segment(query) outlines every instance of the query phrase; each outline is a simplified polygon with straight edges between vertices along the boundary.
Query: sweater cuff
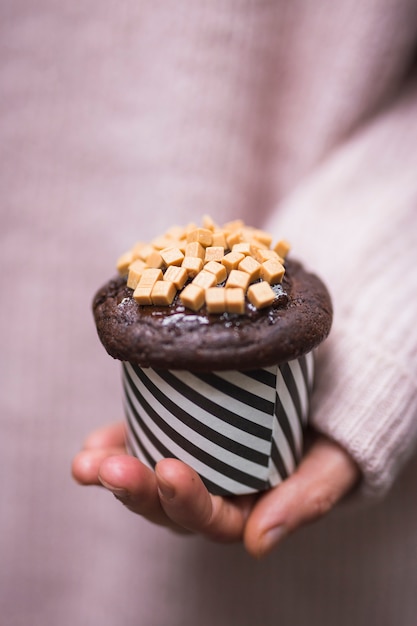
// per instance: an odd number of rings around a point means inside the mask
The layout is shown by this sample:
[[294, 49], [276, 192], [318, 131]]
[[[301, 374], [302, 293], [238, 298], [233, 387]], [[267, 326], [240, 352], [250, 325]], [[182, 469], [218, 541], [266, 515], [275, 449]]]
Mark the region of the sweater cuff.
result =
[[363, 495], [377, 497], [385, 494], [412, 453], [417, 440], [417, 387], [410, 368], [401, 362], [401, 358], [378, 342], [373, 345], [364, 344], [360, 337], [347, 336], [342, 329], [333, 328], [331, 336], [317, 352], [318, 361], [316, 385], [312, 401], [311, 422], [314, 428], [343, 447], [357, 463], [362, 472], [363, 480], [360, 488]]

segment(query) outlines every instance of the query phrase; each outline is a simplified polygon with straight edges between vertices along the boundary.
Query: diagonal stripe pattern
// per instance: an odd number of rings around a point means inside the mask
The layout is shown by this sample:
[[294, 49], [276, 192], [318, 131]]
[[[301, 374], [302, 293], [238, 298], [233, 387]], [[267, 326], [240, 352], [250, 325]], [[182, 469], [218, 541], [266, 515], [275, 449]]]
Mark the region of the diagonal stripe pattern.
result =
[[265, 490], [279, 483], [294, 471], [302, 452], [303, 429], [307, 422], [314, 367], [313, 353], [309, 353], [298, 359], [281, 365], [252, 371], [218, 371], [209, 373], [169, 370], [144, 369], [125, 361], [122, 366], [124, 407], [128, 428], [128, 445], [130, 452], [152, 468], [162, 458], [178, 458], [194, 468], [212, 493], [223, 495], [242, 494]]

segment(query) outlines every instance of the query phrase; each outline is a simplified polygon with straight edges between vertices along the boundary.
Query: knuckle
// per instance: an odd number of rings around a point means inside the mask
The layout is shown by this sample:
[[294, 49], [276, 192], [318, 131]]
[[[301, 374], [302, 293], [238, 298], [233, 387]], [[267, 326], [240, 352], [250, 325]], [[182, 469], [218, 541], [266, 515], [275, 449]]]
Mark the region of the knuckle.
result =
[[325, 515], [334, 507], [336, 500], [335, 496], [330, 492], [322, 489], [318, 489], [310, 493], [310, 508], [313, 519], [322, 517]]

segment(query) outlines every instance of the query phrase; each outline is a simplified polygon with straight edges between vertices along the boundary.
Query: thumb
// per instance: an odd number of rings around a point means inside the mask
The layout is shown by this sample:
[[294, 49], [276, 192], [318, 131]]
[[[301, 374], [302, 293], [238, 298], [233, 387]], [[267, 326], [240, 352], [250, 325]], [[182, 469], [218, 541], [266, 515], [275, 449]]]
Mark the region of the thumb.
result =
[[331, 510], [336, 503], [354, 486], [359, 477], [359, 469], [347, 452], [337, 444], [321, 436], [314, 443], [293, 475], [260, 498], [252, 511], [245, 528], [244, 543], [249, 553], [257, 557], [264, 556], [287, 535], [302, 525], [317, 520]]

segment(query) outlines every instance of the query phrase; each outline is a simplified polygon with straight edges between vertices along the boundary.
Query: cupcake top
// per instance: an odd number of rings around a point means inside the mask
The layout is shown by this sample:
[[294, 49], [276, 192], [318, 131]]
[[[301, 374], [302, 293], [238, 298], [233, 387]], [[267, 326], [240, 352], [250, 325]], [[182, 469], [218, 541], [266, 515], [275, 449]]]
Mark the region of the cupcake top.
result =
[[118, 259], [117, 267], [120, 276], [106, 283], [97, 293], [93, 302], [93, 310], [99, 336], [108, 353], [115, 358], [145, 367], [202, 371], [233, 369], [247, 370], [285, 362], [309, 352], [329, 334], [332, 318], [331, 300], [326, 288], [317, 276], [305, 271], [300, 263], [288, 258], [289, 243], [282, 239], [273, 245], [270, 233], [245, 225], [240, 219], [219, 227], [207, 216], [200, 226], [173, 227], [150, 243], [137, 243]]

